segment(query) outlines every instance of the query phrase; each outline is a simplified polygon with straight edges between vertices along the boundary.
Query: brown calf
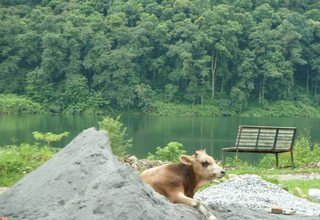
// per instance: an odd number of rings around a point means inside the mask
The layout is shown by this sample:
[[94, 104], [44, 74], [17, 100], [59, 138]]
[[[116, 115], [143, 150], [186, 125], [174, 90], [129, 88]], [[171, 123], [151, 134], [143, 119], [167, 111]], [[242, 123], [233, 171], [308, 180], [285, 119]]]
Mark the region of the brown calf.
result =
[[194, 152], [196, 153], [191, 156], [183, 155], [180, 158], [181, 163], [169, 164], [156, 167], [146, 170], [141, 174], [143, 181], [151, 186], [154, 190], [168, 198], [172, 203], [182, 203], [196, 208], [205, 215], [207, 219], [216, 219], [216, 217], [211, 213], [198, 201], [192, 198], [196, 191], [202, 186], [215, 178], [220, 178], [225, 175], [225, 171], [221, 167], [217, 165], [214, 159], [203, 150]]

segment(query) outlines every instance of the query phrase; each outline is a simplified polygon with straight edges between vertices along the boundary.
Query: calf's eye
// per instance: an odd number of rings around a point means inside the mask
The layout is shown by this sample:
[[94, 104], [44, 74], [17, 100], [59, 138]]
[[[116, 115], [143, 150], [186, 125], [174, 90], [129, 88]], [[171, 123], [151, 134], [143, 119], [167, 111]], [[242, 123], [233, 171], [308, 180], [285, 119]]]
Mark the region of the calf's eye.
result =
[[209, 162], [208, 161], [205, 161], [201, 162], [201, 163], [203, 167], [207, 167], [209, 164]]

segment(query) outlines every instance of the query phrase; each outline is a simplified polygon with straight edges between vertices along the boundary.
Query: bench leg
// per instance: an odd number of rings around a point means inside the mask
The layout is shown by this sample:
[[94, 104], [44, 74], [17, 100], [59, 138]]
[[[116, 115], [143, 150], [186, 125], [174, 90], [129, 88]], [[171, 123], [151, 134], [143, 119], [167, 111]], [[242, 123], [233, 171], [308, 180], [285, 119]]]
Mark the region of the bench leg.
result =
[[291, 149], [290, 153], [291, 157], [292, 168], [294, 168], [294, 164], [293, 151]]
[[223, 168], [225, 165], [224, 152], [222, 149], [222, 164]]
[[278, 153], [275, 154], [276, 158], [276, 166], [277, 168], [279, 164]]

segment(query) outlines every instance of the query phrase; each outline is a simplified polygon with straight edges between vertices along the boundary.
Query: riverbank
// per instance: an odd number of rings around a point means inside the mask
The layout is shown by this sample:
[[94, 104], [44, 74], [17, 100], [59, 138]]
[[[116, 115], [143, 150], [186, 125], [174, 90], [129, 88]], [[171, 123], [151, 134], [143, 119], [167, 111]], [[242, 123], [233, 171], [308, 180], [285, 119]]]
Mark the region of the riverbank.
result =
[[152, 114], [168, 116], [229, 116], [252, 117], [282, 117], [305, 118], [320, 118], [320, 107], [313, 105], [301, 102], [285, 101], [281, 101], [271, 102], [268, 104], [262, 105], [256, 102], [254, 102], [249, 105], [240, 112], [233, 109], [230, 103], [226, 101], [218, 100], [209, 105], [194, 105], [171, 103], [156, 102], [154, 112], [151, 112]]
[[0, 114], [38, 114], [45, 113], [46, 111], [42, 105], [33, 101], [27, 97], [25, 96], [20, 96], [13, 94], [0, 94]]
[[152, 108], [146, 109], [135, 108], [123, 109], [118, 109], [111, 106], [105, 109], [92, 107], [85, 109], [85, 108], [80, 111], [65, 111], [61, 108], [55, 107], [55, 108], [48, 106], [44, 106], [36, 102], [25, 96], [20, 96], [12, 94], [0, 94], [0, 114], [30, 114], [53, 113], [64, 113], [68, 114], [73, 113], [108, 114], [118, 115], [122, 113], [126, 113], [130, 112], [132, 113], [147, 114], [167, 116], [229, 116], [252, 117], [283, 117], [306, 118], [320, 118], [320, 106], [310, 103], [312, 102], [292, 101], [284, 101], [266, 102], [263, 104], [256, 102], [252, 102], [240, 110], [233, 107], [232, 103], [228, 100], [224, 99], [217, 99], [207, 104], [192, 104], [172, 102], [164, 102], [160, 100], [153, 100], [152, 104]]

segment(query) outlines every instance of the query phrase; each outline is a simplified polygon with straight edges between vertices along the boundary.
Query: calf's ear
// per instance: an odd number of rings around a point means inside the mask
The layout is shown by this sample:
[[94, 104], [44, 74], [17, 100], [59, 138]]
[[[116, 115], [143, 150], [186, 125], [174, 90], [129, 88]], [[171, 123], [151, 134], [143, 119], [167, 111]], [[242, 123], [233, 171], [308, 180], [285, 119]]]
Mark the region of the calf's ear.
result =
[[193, 161], [192, 157], [185, 155], [181, 155], [180, 158], [179, 158], [182, 163], [186, 165], [192, 165], [194, 161]]

